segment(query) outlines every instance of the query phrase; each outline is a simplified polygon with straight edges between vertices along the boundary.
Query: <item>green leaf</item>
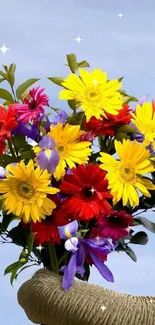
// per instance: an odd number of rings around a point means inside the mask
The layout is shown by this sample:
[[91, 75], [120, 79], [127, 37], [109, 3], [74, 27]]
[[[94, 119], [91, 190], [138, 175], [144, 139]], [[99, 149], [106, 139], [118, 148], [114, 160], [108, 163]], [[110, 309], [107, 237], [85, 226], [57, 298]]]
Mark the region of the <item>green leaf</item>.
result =
[[11, 229], [8, 233], [7, 237], [12, 239], [12, 242], [17, 245], [19, 246], [26, 247], [27, 244], [25, 236], [25, 232], [20, 223], [19, 224], [19, 225]]
[[17, 162], [17, 159], [16, 158], [9, 155], [3, 154], [4, 155], [0, 155], [0, 166], [4, 167], [4, 168], [9, 164], [15, 162]]
[[120, 83], [123, 79], [124, 79], [124, 76], [117, 79]]
[[27, 144], [25, 144], [19, 151], [20, 154], [22, 159], [29, 159], [27, 160], [34, 159], [35, 157], [35, 156], [34, 152], [32, 148], [33, 148], [31, 145]]
[[76, 110], [76, 100], [72, 99], [73, 100], [69, 100], [67, 101], [70, 108], [75, 112]]
[[85, 60], [83, 61], [82, 61], [78, 63], [77, 62], [77, 66], [76, 70], [80, 69], [78, 68], [90, 67], [89, 63]]
[[0, 75], [6, 80], [7, 78], [7, 74], [2, 71], [0, 71]]
[[18, 87], [16, 91], [16, 95], [18, 99], [21, 99], [23, 93], [30, 87], [40, 79], [32, 78], [30, 79], [29, 79], [23, 83]]
[[133, 221], [135, 221], [139, 224], [143, 226], [150, 231], [150, 232], [155, 233], [155, 223], [151, 222], [151, 221], [144, 217], [137, 217], [133, 219], [135, 220]]
[[4, 78], [0, 78], [0, 83], [4, 81], [5, 79]]
[[28, 250], [28, 255], [30, 255], [32, 251], [34, 242], [35, 233], [30, 233], [29, 237], [28, 238], [27, 244]]
[[12, 63], [9, 68], [9, 73], [13, 73], [14, 75], [16, 68], [16, 64]]
[[127, 247], [125, 250], [126, 254], [135, 262], [137, 262], [137, 258], [133, 250], [128, 246]]
[[5, 269], [4, 274], [5, 275], [9, 273], [11, 273], [15, 270], [21, 266], [21, 265], [20, 261], [18, 261], [16, 262], [11, 264]]
[[73, 113], [72, 115], [68, 116], [67, 120], [67, 124], [68, 123], [72, 125], [79, 125], [84, 113], [83, 112], [79, 112], [76, 114]]
[[148, 237], [146, 233], [142, 231], [139, 232], [138, 232], [130, 239], [130, 243], [135, 244], [146, 245], [148, 242]]
[[68, 65], [69, 66], [72, 73], [75, 73], [77, 66], [77, 59], [75, 54], [71, 53], [72, 54], [68, 54], [66, 55], [67, 59]]
[[56, 84], [60, 86], [62, 86], [62, 84], [65, 78], [61, 77], [48, 77], [49, 80]]
[[6, 65], [2, 65], [5, 71], [8, 72], [8, 67]]
[[17, 272], [19, 268], [18, 266], [12, 273], [10, 278], [10, 282], [12, 286], [13, 285], [13, 281], [17, 279]]
[[24, 135], [22, 135], [16, 134], [13, 138], [13, 143], [15, 146], [17, 150], [18, 151], [23, 148], [24, 148], [24, 147], [27, 143]]
[[[58, 108], [52, 107], [50, 105], [50, 107], [53, 111], [58, 112], [60, 110]], [[46, 112], [46, 114], [47, 114], [47, 113]]]
[[136, 132], [136, 129], [133, 127], [129, 125], [124, 125], [120, 127], [117, 131], [118, 132], [127, 133], [131, 133], [131, 134]]
[[123, 104], [128, 104], [130, 102], [138, 102], [138, 99], [132, 96], [125, 96], [123, 99]]
[[3, 215], [1, 227], [1, 229], [4, 233], [6, 231], [10, 223], [15, 220], [20, 220], [15, 215], [11, 213], [12, 214], [6, 214], [3, 210]]
[[23, 266], [18, 273], [17, 276], [24, 270], [30, 267], [34, 266], [38, 266], [40, 264], [35, 263], [34, 264]]
[[15, 81], [15, 77], [13, 73], [9, 72], [8, 73], [8, 81], [13, 88]]
[[7, 100], [9, 103], [14, 103], [14, 100], [11, 94], [11, 93], [4, 89], [0, 88], [0, 98]]

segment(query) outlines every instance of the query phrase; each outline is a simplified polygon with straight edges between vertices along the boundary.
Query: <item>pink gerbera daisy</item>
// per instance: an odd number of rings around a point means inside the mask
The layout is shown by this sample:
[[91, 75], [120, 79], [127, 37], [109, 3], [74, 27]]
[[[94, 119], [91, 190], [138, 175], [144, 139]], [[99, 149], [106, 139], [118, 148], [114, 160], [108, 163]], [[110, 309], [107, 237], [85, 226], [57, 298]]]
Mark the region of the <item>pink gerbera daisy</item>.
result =
[[15, 108], [17, 115], [18, 113], [18, 121], [22, 121], [25, 125], [26, 124], [30, 121], [34, 121], [36, 124], [38, 121], [39, 115], [44, 113], [44, 110], [43, 106], [49, 106], [49, 100], [47, 95], [45, 94], [43, 94], [44, 89], [39, 87], [37, 87], [30, 90], [29, 94], [30, 98], [29, 100], [25, 98], [24, 97], [23, 104], [17, 104], [19, 103], [13, 104], [14, 110]]
[[108, 211], [103, 211], [102, 214], [98, 220], [97, 225], [97, 226], [92, 228], [90, 235], [91, 238], [96, 237], [109, 237], [115, 240], [117, 240], [124, 237], [129, 234], [130, 229], [129, 226], [133, 226], [133, 219], [132, 215], [127, 213], [124, 211], [106, 210]]

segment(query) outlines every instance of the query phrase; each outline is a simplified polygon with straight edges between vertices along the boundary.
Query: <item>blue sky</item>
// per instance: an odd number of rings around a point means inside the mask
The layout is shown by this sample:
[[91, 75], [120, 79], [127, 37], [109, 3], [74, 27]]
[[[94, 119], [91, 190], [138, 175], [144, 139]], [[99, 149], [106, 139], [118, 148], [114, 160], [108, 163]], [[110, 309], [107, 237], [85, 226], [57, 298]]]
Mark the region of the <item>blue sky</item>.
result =
[[[118, 0], [68, 0], [64, 1], [60, 0], [55, 1], [47, 0], [29, 0], [25, 1], [13, 0], [6, 0], [1, 2], [0, 35], [0, 48], [4, 42], [10, 49], [5, 56], [0, 52], [0, 64], [9, 64], [13, 62], [17, 64], [16, 80], [18, 84], [31, 77], [38, 77], [42, 78], [40, 85], [45, 87], [50, 98], [51, 105], [56, 107], [67, 108], [65, 102], [57, 100], [59, 88], [46, 79], [47, 76], [66, 76], [69, 70], [64, 66], [65, 60], [65, 54], [74, 52], [80, 60], [87, 59], [92, 68], [101, 68], [108, 73], [109, 78], [115, 78], [125, 75], [123, 86], [127, 92], [140, 98], [148, 93], [151, 101], [155, 96], [155, 66], [154, 62], [155, 44], [155, 25], [153, 24], [155, 12], [155, 4], [153, 0], [132, 0], [128, 1]], [[149, 233], [150, 240], [147, 246], [141, 247], [133, 246], [138, 257], [138, 263], [134, 263], [129, 257], [124, 254], [115, 253], [109, 257], [109, 266], [115, 277], [115, 284], [110, 284], [105, 282], [94, 268], [91, 273], [90, 282], [96, 284], [119, 291], [140, 295], [154, 295], [155, 291], [154, 275], [155, 271], [154, 235]], [[2, 324], [21, 325], [27, 325], [31, 324], [27, 319], [24, 313], [17, 303], [16, 294], [19, 286], [35, 272], [34, 268], [22, 273], [12, 289], [10, 285], [8, 276], [3, 277], [3, 272], [6, 266], [17, 260], [19, 253], [19, 249], [10, 245], [2, 245], [0, 249], [0, 312]], [[79, 44], [74, 40], [79, 35], [83, 39]], [[151, 220], [155, 220], [155, 215], [152, 213], [147, 215]], [[117, 17], [120, 12], [125, 15], [121, 18]]]

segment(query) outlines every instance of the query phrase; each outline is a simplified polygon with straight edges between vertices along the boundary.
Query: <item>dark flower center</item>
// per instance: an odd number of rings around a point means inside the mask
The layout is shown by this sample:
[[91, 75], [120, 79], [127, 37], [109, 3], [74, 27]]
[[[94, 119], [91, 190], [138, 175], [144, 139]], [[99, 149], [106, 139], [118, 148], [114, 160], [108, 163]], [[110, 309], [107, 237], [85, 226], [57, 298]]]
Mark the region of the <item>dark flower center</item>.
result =
[[34, 98], [29, 104], [29, 108], [32, 110], [36, 109], [37, 106], [37, 102]]
[[81, 189], [80, 191], [83, 197], [87, 199], [93, 198], [92, 197], [94, 193], [94, 188], [93, 190], [92, 186], [86, 185], [84, 185]]
[[119, 217], [119, 216], [113, 215], [115, 216], [108, 216], [109, 223], [112, 225], [117, 226], [123, 226], [123, 222], [122, 218]]

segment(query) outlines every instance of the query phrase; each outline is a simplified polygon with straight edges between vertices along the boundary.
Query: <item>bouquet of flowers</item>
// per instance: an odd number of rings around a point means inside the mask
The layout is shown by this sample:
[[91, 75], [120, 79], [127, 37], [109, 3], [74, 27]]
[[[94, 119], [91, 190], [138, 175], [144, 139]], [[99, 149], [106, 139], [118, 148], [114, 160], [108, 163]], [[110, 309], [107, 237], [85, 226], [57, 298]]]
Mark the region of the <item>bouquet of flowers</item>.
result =
[[71, 71], [68, 76], [63, 78], [49, 77], [48, 79], [62, 88], [59, 93], [59, 99], [67, 101], [68, 107], [67, 111], [50, 106], [48, 97], [40, 86], [28, 90], [38, 79], [29, 79], [15, 89], [15, 63], [8, 66], [3, 66], [4, 71], [0, 71], [0, 82], [7, 82], [11, 88], [11, 93], [6, 89], [0, 89], [0, 96], [2, 104], [0, 108], [0, 208], [1, 212], [0, 235], [2, 244], [10, 242], [21, 247], [21, 252], [18, 261], [6, 267], [5, 274], [11, 273], [11, 285], [21, 271], [31, 266], [43, 264], [44, 267], [58, 274], [63, 275], [62, 286], [65, 291], [71, 288], [75, 276], [79, 279], [88, 281], [92, 264], [96, 267], [105, 280], [113, 282], [114, 278], [112, 273], [108, 266], [108, 255], [113, 252], [125, 251], [136, 263], [136, 256], [129, 244], [145, 244], [149, 241], [147, 234], [143, 231], [136, 232], [135, 227], [140, 224], [155, 234], [155, 224], [139, 214], [155, 207], [155, 165], [154, 161], [155, 139], [155, 102], [146, 102], [146, 96], [139, 100], [122, 90], [122, 77], [114, 80], [107, 80], [107, 73], [99, 69], [89, 70], [89, 65], [87, 61], [78, 62], [75, 54], [67, 54], [67, 65]]

